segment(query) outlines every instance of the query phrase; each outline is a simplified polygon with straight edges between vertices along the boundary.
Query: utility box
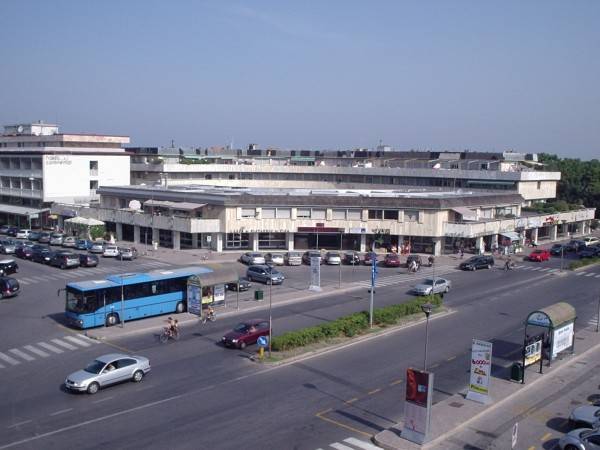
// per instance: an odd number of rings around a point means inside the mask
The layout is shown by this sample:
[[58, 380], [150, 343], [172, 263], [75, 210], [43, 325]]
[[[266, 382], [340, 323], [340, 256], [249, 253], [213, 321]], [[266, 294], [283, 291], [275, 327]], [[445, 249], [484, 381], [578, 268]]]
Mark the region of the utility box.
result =
[[262, 290], [255, 290], [254, 295], [254, 300], [259, 301], [263, 300], [264, 296], [264, 294]]
[[522, 382], [523, 380], [524, 373], [524, 369], [522, 363], [516, 362], [511, 366], [511, 373], [510, 377], [511, 381]]

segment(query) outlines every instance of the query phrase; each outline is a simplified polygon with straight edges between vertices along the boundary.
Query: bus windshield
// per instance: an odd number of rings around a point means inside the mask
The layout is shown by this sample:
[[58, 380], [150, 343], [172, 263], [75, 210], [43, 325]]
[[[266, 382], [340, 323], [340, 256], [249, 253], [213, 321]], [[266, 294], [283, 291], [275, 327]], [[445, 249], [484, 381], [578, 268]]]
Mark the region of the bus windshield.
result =
[[72, 312], [76, 313], [80, 313], [93, 312], [96, 307], [96, 296], [95, 292], [91, 292], [85, 293], [81, 291], [67, 288], [66, 310]]

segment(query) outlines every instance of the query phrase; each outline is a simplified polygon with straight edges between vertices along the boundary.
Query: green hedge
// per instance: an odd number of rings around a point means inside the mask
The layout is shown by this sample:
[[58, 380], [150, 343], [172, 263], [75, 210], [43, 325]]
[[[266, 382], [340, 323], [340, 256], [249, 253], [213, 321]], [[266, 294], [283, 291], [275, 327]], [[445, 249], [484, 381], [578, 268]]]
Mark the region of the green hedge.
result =
[[571, 270], [593, 264], [600, 263], [600, 257], [595, 257], [591, 258], [586, 258], [575, 261], [571, 263], [570, 262], [569, 269], [572, 269]]
[[[284, 351], [313, 344], [330, 339], [340, 337], [352, 337], [363, 333], [369, 330], [369, 315], [368, 311], [361, 311], [323, 324], [285, 333], [279, 336], [274, 337], [272, 341], [272, 350], [277, 351]], [[398, 304], [375, 309], [373, 315], [373, 321], [375, 326], [383, 327], [395, 324], [401, 319], [409, 315], [421, 312], [421, 305], [430, 301], [436, 308], [442, 305], [442, 298], [438, 295], [416, 298], [406, 303]]]

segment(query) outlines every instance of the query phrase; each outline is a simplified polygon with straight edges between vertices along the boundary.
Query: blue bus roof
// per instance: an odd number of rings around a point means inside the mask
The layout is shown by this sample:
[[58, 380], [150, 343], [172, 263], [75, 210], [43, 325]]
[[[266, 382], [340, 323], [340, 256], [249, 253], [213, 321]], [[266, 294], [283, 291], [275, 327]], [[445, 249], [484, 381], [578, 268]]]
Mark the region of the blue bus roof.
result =
[[145, 273], [127, 273], [107, 276], [105, 280], [93, 280], [67, 283], [67, 288], [71, 288], [83, 291], [114, 287], [120, 287], [123, 285], [129, 285], [138, 283], [163, 280], [184, 277], [188, 277], [200, 274], [213, 272], [212, 268], [197, 266], [180, 268], [157, 270]]

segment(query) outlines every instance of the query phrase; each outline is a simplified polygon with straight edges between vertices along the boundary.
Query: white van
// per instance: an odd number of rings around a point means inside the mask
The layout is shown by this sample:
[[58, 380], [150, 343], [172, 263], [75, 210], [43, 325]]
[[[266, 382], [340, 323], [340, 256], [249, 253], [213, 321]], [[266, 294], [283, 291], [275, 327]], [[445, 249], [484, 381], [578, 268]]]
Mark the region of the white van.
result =
[[293, 251], [285, 253], [284, 257], [286, 264], [290, 266], [294, 266], [301, 265], [302, 263], [302, 257], [300, 252]]

